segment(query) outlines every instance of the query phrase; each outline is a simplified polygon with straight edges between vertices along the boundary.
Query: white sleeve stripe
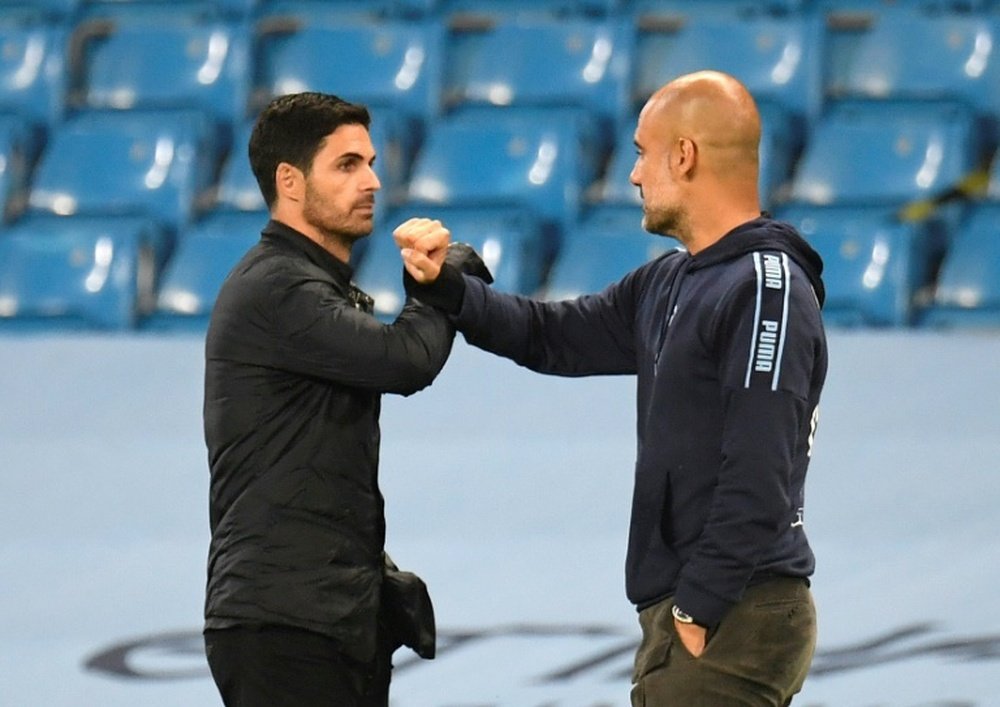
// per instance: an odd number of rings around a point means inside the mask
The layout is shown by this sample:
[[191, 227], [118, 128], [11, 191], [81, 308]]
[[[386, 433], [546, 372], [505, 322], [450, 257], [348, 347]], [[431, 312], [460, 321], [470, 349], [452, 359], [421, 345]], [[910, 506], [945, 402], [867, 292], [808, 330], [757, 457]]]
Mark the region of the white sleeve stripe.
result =
[[757, 332], [759, 328], [760, 324], [762, 297], [763, 279], [759, 252], [753, 252], [753, 257], [757, 283], [757, 294], [755, 307], [754, 322], [753, 324], [748, 363], [745, 376], [745, 388], [750, 388], [751, 376], [754, 365], [754, 360], [756, 353]]
[[790, 279], [791, 275], [788, 263], [788, 257], [786, 253], [781, 253], [782, 267], [784, 275], [784, 286], [781, 329], [776, 357], [771, 389], [775, 391], [778, 389], [784, 348], [788, 323], [789, 303], [791, 286]]

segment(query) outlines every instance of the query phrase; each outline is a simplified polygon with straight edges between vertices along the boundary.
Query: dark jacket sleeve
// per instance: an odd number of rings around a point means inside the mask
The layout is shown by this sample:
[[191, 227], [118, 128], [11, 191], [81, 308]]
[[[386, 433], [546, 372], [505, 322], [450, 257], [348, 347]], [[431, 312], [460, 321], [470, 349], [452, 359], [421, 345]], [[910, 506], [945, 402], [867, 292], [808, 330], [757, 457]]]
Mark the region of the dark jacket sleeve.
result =
[[478, 278], [466, 276], [462, 307], [454, 320], [468, 343], [506, 358], [537, 372], [569, 376], [636, 373], [633, 303], [629, 277], [599, 294], [558, 302], [545, 302], [495, 291]]
[[431, 307], [409, 299], [395, 322], [387, 324], [356, 308], [342, 295], [323, 282], [304, 280], [271, 283], [282, 292], [268, 318], [274, 328], [270, 334], [276, 339], [274, 366], [344, 385], [386, 393], [411, 394], [429, 385], [441, 370], [450, 352], [455, 331], [447, 316]]
[[729, 607], [740, 599], [754, 571], [794, 512], [789, 489], [800, 433], [810, 412], [808, 401], [817, 333], [814, 329], [815, 316], [799, 316], [807, 308], [817, 309], [813, 296], [805, 289], [792, 287], [788, 304], [779, 298], [780, 292], [758, 308], [758, 289], [750, 282], [740, 285], [721, 307], [718, 320], [713, 327], [723, 389], [723, 429], [721, 469], [704, 529], [695, 553], [683, 568], [675, 597], [676, 603], [703, 625], [715, 626]]

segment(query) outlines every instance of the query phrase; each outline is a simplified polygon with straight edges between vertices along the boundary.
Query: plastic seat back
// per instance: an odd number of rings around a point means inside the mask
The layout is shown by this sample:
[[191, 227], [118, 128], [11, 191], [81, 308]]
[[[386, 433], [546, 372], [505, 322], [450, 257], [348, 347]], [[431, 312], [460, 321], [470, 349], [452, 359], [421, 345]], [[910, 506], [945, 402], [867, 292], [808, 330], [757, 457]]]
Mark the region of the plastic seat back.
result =
[[29, 120], [43, 131], [63, 118], [65, 113], [65, 96], [67, 89], [66, 57], [68, 33], [61, 24], [8, 24], [0, 22], [0, 111], [17, 114]]
[[516, 111], [493, 111], [492, 120], [487, 120], [484, 115], [459, 115], [432, 125], [422, 151], [415, 161], [408, 195], [410, 201], [457, 206], [507, 206], [523, 208], [556, 229], [564, 228], [576, 220], [579, 211], [582, 186], [592, 176], [586, 168], [585, 147], [577, 125], [554, 114]]
[[0, 239], [0, 327], [6, 329], [61, 328], [122, 330], [134, 327], [139, 317], [152, 300], [156, 253], [163, 235], [154, 222], [140, 218], [67, 217], [41, 216], [26, 218], [13, 225]]
[[409, 122], [411, 129], [420, 129], [421, 123], [438, 114], [440, 99], [441, 51], [442, 31], [438, 23], [392, 21], [368, 22], [355, 21], [325, 22], [290, 18], [282, 22], [274, 20], [261, 36], [257, 87], [269, 96], [312, 90], [333, 93], [345, 99], [394, 112]]
[[844, 102], [834, 107], [816, 127], [793, 176], [791, 195], [792, 200], [821, 204], [845, 203], [894, 205], [913, 199], [927, 198], [951, 188], [977, 166], [980, 139], [971, 110], [961, 104], [930, 102]]
[[582, 220], [577, 228], [565, 238], [559, 256], [553, 266], [551, 276], [545, 292], [545, 298], [553, 300], [570, 299], [586, 294], [599, 292], [609, 285], [619, 280], [632, 270], [668, 251], [679, 247], [679, 243], [674, 239], [648, 233], [641, 227], [642, 212], [633, 206], [609, 206], [596, 209]]
[[1000, 328], [1000, 203], [985, 203], [976, 206], [953, 240], [941, 266], [933, 301], [923, 321], [930, 326], [952, 326]]
[[777, 216], [795, 226], [824, 260], [823, 278], [827, 294], [823, 317], [830, 324], [845, 326], [904, 326], [913, 323], [917, 295], [929, 285], [931, 265], [934, 255], [933, 239], [928, 231], [920, 225], [895, 221], [891, 210], [874, 207], [823, 207], [795, 206], [779, 210]]
[[836, 96], [860, 96], [876, 99], [952, 99], [966, 102], [982, 114], [1000, 112], [1000, 65], [994, 48], [1000, 40], [1000, 22], [993, 16], [974, 14], [930, 14], [918, 11], [902, 12], [898, 11], [877, 19], [868, 31], [863, 32], [853, 41], [851, 50], [838, 65], [837, 75], [831, 76], [828, 89]]
[[452, 109], [475, 105], [578, 108], [596, 117], [610, 132], [630, 113], [628, 90], [631, 66], [633, 33], [623, 23], [585, 18], [555, 19], [510, 20], [453, 32], [449, 35], [445, 103]]
[[193, 217], [199, 195], [210, 186], [215, 159], [210, 127], [203, 115], [190, 113], [121, 111], [103, 113], [89, 112], [67, 122], [54, 132], [51, 142], [41, 159], [30, 196], [30, 209], [63, 215], [80, 214], [142, 214], [155, 217], [175, 229]]
[[261, 231], [268, 221], [267, 213], [216, 213], [185, 230], [181, 235], [176, 248], [161, 277], [155, 312], [144, 324], [149, 328], [201, 328], [205, 326], [225, 277], [250, 247], [259, 240]]

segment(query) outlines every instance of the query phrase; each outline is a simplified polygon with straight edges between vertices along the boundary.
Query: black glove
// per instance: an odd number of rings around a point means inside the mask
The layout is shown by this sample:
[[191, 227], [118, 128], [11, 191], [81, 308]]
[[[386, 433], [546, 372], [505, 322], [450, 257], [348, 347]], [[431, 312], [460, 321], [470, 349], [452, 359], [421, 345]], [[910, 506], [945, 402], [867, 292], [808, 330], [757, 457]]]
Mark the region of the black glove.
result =
[[467, 274], [478, 278], [490, 285], [493, 281], [493, 276], [476, 251], [469, 244], [459, 243], [450, 243], [439, 275], [434, 282], [426, 284], [419, 283], [404, 269], [404, 287], [407, 295], [427, 304], [454, 315], [460, 312], [465, 290], [465, 285], [462, 275]]

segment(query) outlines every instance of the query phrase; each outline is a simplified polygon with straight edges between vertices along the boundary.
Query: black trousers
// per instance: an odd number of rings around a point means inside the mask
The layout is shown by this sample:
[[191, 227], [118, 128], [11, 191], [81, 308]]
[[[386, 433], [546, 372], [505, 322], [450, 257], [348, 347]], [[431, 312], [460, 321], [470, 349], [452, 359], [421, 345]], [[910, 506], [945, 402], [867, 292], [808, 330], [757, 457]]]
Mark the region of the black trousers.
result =
[[369, 664], [358, 662], [342, 654], [335, 641], [319, 633], [290, 627], [264, 625], [204, 631], [206, 652], [212, 675], [226, 707], [387, 707], [391, 666], [391, 650], [380, 646], [376, 660]]

